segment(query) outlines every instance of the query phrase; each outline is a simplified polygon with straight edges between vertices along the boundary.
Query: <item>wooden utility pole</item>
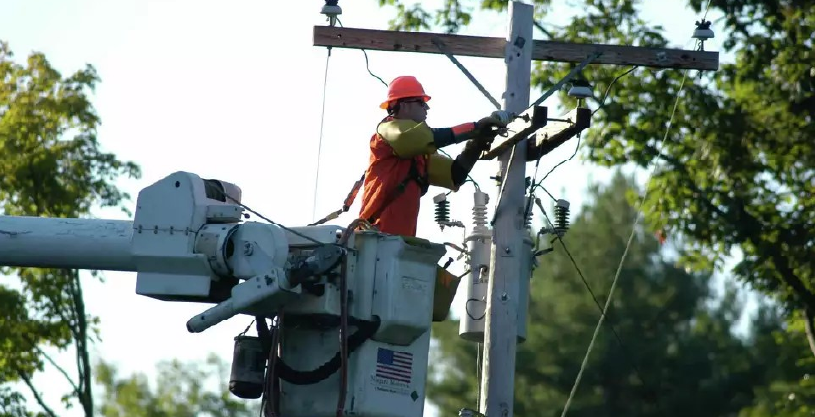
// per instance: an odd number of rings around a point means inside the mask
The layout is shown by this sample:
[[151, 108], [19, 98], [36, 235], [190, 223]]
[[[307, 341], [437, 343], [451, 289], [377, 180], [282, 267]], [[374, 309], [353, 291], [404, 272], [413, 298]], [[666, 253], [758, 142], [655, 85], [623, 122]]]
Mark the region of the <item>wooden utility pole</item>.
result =
[[[522, 258], [532, 254], [522, 252], [523, 240], [527, 229], [525, 225], [525, 171], [527, 150], [525, 139], [499, 155], [499, 186], [494, 218], [485, 319], [484, 348], [479, 412], [490, 417], [512, 416], [513, 412], [518, 316]], [[509, 4], [510, 21], [508, 27], [505, 53], [506, 79], [504, 98], [504, 109], [518, 115], [526, 110], [530, 101], [530, 86], [533, 38], [533, 6], [514, 1]]]
[[[642, 67], [711, 70], [719, 69], [718, 52], [596, 44], [581, 44], [533, 40], [533, 6], [519, 1], [509, 3], [510, 16], [508, 33], [505, 38], [452, 35], [436, 33], [387, 31], [329, 26], [314, 26], [314, 46], [402, 52], [441, 54], [482, 57], [504, 58], [506, 66], [506, 86], [503, 109], [528, 117], [516, 120], [510, 130], [517, 133], [510, 137], [497, 139], [482, 159], [499, 159], [499, 187], [495, 211], [485, 324], [485, 356], [482, 371], [480, 412], [488, 417], [513, 417], [515, 363], [519, 304], [518, 296], [521, 283], [521, 257], [531, 255], [523, 252], [523, 240], [527, 230], [525, 226], [525, 166], [527, 161], [539, 158], [589, 126], [590, 110], [578, 109], [567, 117], [571, 122], [542, 129], [541, 116], [545, 118], [545, 108], [533, 107], [529, 109], [531, 60], [588, 64], [637, 65]], [[526, 140], [539, 129], [534, 140]]]

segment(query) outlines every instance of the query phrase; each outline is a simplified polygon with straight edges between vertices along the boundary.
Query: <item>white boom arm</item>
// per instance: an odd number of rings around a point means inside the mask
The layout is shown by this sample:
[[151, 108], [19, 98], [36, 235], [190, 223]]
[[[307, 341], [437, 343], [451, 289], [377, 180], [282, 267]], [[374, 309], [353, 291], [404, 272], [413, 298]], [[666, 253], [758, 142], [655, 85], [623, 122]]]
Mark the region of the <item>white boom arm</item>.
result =
[[[346, 413], [377, 417], [417, 417], [422, 416], [437, 261], [445, 252], [444, 246], [428, 242], [408, 243], [402, 238], [369, 231], [353, 233], [347, 242], [339, 242], [343, 228], [332, 225], [285, 228], [279, 225], [242, 221], [241, 188], [223, 181], [203, 179], [192, 173], [177, 172], [140, 191], [133, 221], [0, 216], [0, 266], [128, 271], [137, 272], [136, 293], [165, 301], [215, 303], [212, 307], [187, 321], [187, 331], [199, 332], [241, 313], [262, 319], [278, 317], [278, 326], [267, 329], [265, 319], [257, 337], [237, 336], [230, 390], [241, 398], [258, 398], [267, 377], [281, 380], [278, 392], [281, 415], [296, 417], [334, 417], [339, 403]], [[339, 349], [339, 329], [346, 329], [347, 349]], [[281, 355], [269, 345], [279, 338]], [[267, 332], [281, 336], [270, 339]]]
[[0, 265], [22, 267], [59, 268], [122, 271], [136, 272], [136, 268], [130, 246], [133, 228], [132, 221], [118, 220], [78, 219], [1, 216], [0, 221], [0, 242], [3, 242], [0, 254]]

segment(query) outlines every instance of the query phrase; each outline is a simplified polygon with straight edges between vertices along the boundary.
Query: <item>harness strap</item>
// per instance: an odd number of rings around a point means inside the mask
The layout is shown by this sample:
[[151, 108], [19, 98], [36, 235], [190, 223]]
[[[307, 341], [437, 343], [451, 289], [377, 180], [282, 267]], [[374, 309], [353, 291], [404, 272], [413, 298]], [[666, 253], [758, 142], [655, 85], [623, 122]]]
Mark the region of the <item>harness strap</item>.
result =
[[410, 168], [408, 174], [392, 191], [375, 212], [366, 219], [369, 223], [373, 224], [390, 204], [396, 200], [404, 191], [410, 181], [414, 181], [419, 185], [422, 197], [426, 193], [429, 187], [429, 183], [426, 178], [420, 175], [415, 158], [412, 158]]
[[[427, 178], [421, 175], [418, 169], [416, 158], [412, 158], [408, 174], [392, 191], [387, 198], [373, 214], [366, 220], [373, 224], [387, 207], [405, 190], [410, 181], [414, 181], [419, 185], [422, 197], [426, 194], [429, 188], [429, 182]], [[364, 172], [358, 181], [356, 181], [343, 203], [341, 208], [329, 214], [322, 219], [309, 225], [309, 226], [320, 225], [337, 218], [343, 213], [348, 211], [353, 204], [360, 189], [364, 182], [365, 176]]]
[[360, 189], [364, 182], [365, 174], [364, 171], [362, 175], [355, 183], [345, 199], [341, 208], [329, 214], [325, 217], [318, 221], [309, 225], [310, 226], [319, 225], [331, 220], [338, 218], [341, 214], [348, 211], [353, 204]]

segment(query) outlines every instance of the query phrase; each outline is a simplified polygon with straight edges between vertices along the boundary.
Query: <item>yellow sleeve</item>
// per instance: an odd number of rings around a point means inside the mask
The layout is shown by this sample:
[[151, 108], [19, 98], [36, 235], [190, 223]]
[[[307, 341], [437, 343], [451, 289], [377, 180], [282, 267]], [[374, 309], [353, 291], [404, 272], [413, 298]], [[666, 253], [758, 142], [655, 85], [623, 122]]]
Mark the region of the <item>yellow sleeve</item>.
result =
[[409, 158], [424, 154], [428, 155], [436, 152], [433, 131], [428, 127], [426, 123], [418, 123], [412, 120], [396, 119], [382, 123], [377, 127], [377, 132], [393, 149], [395, 154], [402, 158]]
[[450, 189], [448, 190], [458, 191], [459, 187], [455, 186], [453, 182], [451, 169], [453, 160], [438, 153], [434, 153], [429, 156], [428, 163], [428, 171], [429, 183], [432, 185]]

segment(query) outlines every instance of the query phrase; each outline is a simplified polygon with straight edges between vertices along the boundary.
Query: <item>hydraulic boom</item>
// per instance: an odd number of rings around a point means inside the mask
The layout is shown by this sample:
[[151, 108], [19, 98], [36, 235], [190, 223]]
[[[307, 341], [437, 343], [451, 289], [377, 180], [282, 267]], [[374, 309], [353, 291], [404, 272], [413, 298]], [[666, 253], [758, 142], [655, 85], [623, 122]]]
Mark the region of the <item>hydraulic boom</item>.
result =
[[[423, 415], [427, 366], [437, 262], [445, 252], [444, 246], [416, 239], [410, 243], [401, 238], [372, 231], [347, 232], [344, 228], [332, 225], [286, 228], [281, 225], [244, 221], [240, 187], [227, 182], [203, 179], [193, 173], [177, 172], [140, 191], [133, 221], [0, 216], [0, 266], [126, 271], [136, 272], [136, 293], [164, 301], [206, 303], [211, 305], [187, 322], [187, 331], [200, 332], [242, 313], [258, 319], [258, 337], [236, 336], [230, 391], [241, 398], [259, 398], [266, 387], [272, 397], [268, 402], [279, 404], [279, 415], [295, 417], [332, 417], [340, 413], [379, 417], [418, 417]], [[265, 319], [273, 319], [270, 329]]]

